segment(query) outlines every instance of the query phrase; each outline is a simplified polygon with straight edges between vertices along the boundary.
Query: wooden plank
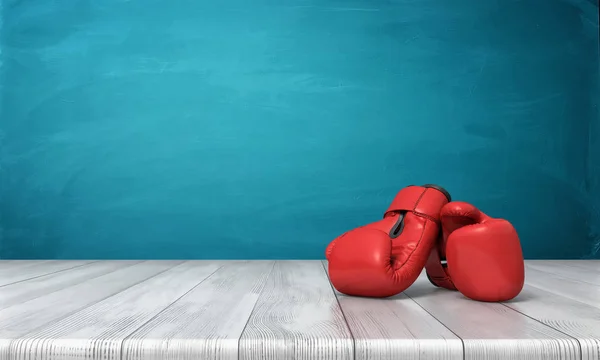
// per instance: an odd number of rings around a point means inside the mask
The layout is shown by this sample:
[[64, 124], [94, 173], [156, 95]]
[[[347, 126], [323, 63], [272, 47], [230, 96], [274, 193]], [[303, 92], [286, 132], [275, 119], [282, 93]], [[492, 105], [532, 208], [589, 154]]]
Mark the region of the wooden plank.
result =
[[315, 359], [326, 360], [332, 359], [341, 360], [354, 360], [353, 340], [326, 274], [320, 261], [277, 261], [244, 331], [240, 339], [239, 352], [240, 360], [252, 360], [256, 359], [269, 360], [311, 360]]
[[34, 278], [69, 269], [84, 265], [92, 261], [78, 261], [72, 260], [70, 261], [47, 261], [34, 264], [13, 269], [10, 266], [0, 273], [0, 286], [4, 286], [21, 281], [23, 281]]
[[[121, 359], [122, 341], [129, 335], [184, 295], [217, 270], [223, 264], [206, 261], [187, 261], [116, 294], [57, 321], [40, 328], [12, 342], [10, 349], [14, 357], [18, 359], [44, 358], [51, 359], [89, 359], [91, 354], [97, 354], [91, 358], [102, 359]], [[163, 262], [152, 262], [158, 264]]]
[[499, 303], [486, 303], [469, 300], [457, 292], [434, 287], [427, 279], [423, 273], [416, 282], [404, 293], [406, 294], [463, 340], [466, 359], [481, 360], [520, 359], [524, 360], [581, 359], [581, 352], [577, 340], [535, 320], [521, 314]]
[[544, 290], [566, 297], [570, 299], [588, 304], [588, 305], [600, 308], [600, 286], [594, 285], [587, 282], [566, 278], [559, 275], [537, 270], [530, 267], [526, 267], [526, 282], [531, 285]]
[[598, 272], [585, 268], [570, 266], [561, 262], [547, 261], [526, 262], [526, 270], [533, 269], [555, 275], [561, 278], [574, 280], [598, 286], [600, 286], [600, 271]]
[[[355, 341], [355, 352], [356, 360], [386, 359], [426, 360], [463, 359], [463, 345], [461, 340], [447, 328], [410, 298], [403, 294], [384, 299], [372, 299], [347, 296], [335, 291], [336, 295]], [[327, 264], [325, 260], [324, 265], [327, 270]]]
[[600, 309], [555, 294], [535, 287], [527, 284], [520, 295], [514, 300], [504, 303], [504, 305], [556, 329], [577, 339], [581, 346], [583, 359], [596, 360], [600, 359]]
[[239, 339], [269, 275], [274, 266], [274, 261], [248, 261], [229, 263], [138, 330], [123, 342], [123, 360], [203, 359], [237, 360]]
[[526, 263], [527, 265], [531, 264], [550, 263], [556, 265], [566, 266], [571, 267], [583, 269], [599, 273], [600, 271], [600, 260], [527, 260]]
[[[480, 303], [466, 299], [456, 292], [435, 288], [423, 276], [403, 294], [387, 299], [367, 299], [345, 296], [332, 290], [320, 261], [277, 261], [269, 277], [272, 261], [250, 262], [229, 262], [202, 282], [193, 270], [198, 262], [91, 262], [18, 281], [0, 288], [0, 359], [50, 358], [151, 360], [168, 359], [237, 359], [238, 353], [241, 359], [373, 359], [447, 359], [462, 358], [462, 338], [464, 342], [465, 359], [600, 359], [600, 290], [594, 269], [551, 261], [527, 263], [527, 286], [517, 299], [501, 304]], [[17, 266], [31, 274], [58, 260], [5, 266], [10, 274]]]
[[10, 346], [13, 341], [47, 324], [74, 313], [85, 307], [102, 300], [169, 269], [182, 261], [170, 261], [168, 262], [145, 262], [112, 272], [79, 284], [0, 310], [0, 359], [6, 359], [9, 353]]
[[133, 265], [141, 261], [101, 261], [99, 262], [92, 262], [81, 266], [19, 282], [3, 287], [0, 293], [0, 309], [28, 301], [64, 288], [78, 284], [96, 277], [101, 276], [121, 268]]
[[0, 274], [6, 270], [15, 270], [35, 265], [42, 263], [47, 263], [51, 261], [49, 260], [0, 260]]

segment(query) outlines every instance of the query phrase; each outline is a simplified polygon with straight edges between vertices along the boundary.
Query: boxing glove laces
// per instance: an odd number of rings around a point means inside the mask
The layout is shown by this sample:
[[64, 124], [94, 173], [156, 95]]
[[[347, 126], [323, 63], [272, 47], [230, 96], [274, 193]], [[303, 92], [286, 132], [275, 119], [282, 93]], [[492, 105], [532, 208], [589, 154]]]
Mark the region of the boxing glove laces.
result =
[[441, 209], [440, 218], [442, 233], [430, 255], [426, 265], [426, 272], [430, 282], [436, 286], [452, 290], [457, 290], [468, 298], [479, 301], [494, 302], [507, 301], [517, 296], [521, 291], [524, 285], [524, 260], [518, 235], [512, 224], [506, 220], [489, 217], [474, 206], [465, 202], [450, 202]]
[[451, 200], [449, 193], [441, 187], [433, 185], [409, 186], [399, 191], [381, 220], [349, 231], [336, 238], [327, 246], [326, 253], [330, 280], [333, 286], [340, 292], [348, 295], [370, 297], [387, 297], [395, 295], [403, 291], [413, 284], [422, 271], [440, 233], [439, 215], [441, 208]]

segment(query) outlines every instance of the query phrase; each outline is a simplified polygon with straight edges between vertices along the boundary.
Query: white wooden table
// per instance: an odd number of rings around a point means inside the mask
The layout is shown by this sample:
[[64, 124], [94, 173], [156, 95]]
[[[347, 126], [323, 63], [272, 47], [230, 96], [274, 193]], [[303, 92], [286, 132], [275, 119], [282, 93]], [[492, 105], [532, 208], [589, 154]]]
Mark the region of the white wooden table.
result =
[[0, 261], [0, 360], [18, 359], [37, 360], [88, 359], [108, 360], [259, 359], [285, 360], [352, 359], [600, 359], [600, 261], [527, 261], [527, 286], [518, 298], [506, 303], [479, 303], [463, 298], [460, 293], [434, 288], [423, 275], [406, 293], [387, 299], [371, 299], [347, 297], [334, 291], [328, 280], [325, 263], [316, 261]]

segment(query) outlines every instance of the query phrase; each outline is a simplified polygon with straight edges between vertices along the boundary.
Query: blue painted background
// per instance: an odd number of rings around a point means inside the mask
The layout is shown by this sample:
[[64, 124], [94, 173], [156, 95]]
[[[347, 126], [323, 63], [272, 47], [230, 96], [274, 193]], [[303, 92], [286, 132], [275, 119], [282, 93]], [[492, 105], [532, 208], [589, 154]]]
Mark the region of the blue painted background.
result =
[[[598, 105], [600, 102], [600, 77], [597, 64], [595, 75], [591, 79], [592, 90], [590, 93], [591, 103], [596, 105], [589, 109], [591, 113], [590, 121], [589, 144], [588, 177], [587, 176], [586, 188], [590, 195], [591, 208], [590, 229], [589, 235], [592, 240], [593, 246], [590, 256], [598, 258], [600, 255], [600, 111]], [[584, 3], [586, 11], [585, 14], [589, 14], [586, 19], [593, 19], [593, 21], [586, 22], [588, 25], [587, 32], [592, 35], [594, 26], [597, 35], [599, 34], [598, 27], [599, 5], [598, 0], [588, 0], [588, 4]], [[593, 54], [590, 59], [597, 61], [598, 57]], [[596, 16], [591, 15], [594, 10], [596, 12]], [[596, 46], [600, 46], [600, 41], [597, 41]], [[595, 6], [588, 6], [589, 2]]]
[[2, 0], [0, 104], [0, 258], [322, 258], [325, 244], [345, 230], [380, 218], [396, 191], [407, 184], [436, 183], [448, 188], [455, 199], [473, 202], [491, 215], [509, 219], [518, 228], [527, 258], [576, 258], [600, 256], [600, 128], [598, 112], [598, 8], [592, 1], [528, 0], [518, 1], [474, 0], [441, 1], [345, 0], [226, 1], [108, 0]]

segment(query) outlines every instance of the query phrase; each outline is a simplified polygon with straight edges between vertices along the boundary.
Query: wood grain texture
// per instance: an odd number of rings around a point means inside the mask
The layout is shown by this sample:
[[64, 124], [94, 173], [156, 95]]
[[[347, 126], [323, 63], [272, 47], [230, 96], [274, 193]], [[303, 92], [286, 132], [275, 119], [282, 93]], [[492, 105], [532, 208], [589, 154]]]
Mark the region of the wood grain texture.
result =
[[571, 266], [567, 263], [563, 262], [541, 261], [532, 261], [530, 262], [526, 262], [526, 269], [532, 269], [545, 272], [565, 279], [574, 280], [581, 282], [588, 283], [593, 285], [600, 286], [600, 271], [573, 266]]
[[[182, 261], [168, 262], [144, 262], [100, 276], [85, 282], [12, 306], [0, 310], [0, 359], [6, 359], [12, 344], [26, 335], [52, 322], [73, 314], [86, 307], [111, 296], [169, 269]], [[21, 354], [18, 349], [12, 360]]]
[[[600, 307], [600, 286], [592, 284], [581, 280], [571, 279], [560, 275], [555, 272], [553, 273], [538, 270], [528, 266], [526, 268], [526, 282], [531, 285], [536, 287], [568, 298], [577, 301], [582, 302], [595, 307]], [[582, 270], [582, 277], [585, 277], [585, 270]]]
[[526, 263], [527, 265], [542, 264], [548, 264], [565, 266], [583, 269], [594, 272], [600, 272], [600, 260], [527, 260]]
[[[446, 327], [411, 299], [403, 294], [393, 297], [382, 299], [372, 299], [347, 296], [336, 291], [336, 295], [355, 342], [355, 360], [385, 359], [413, 359], [426, 360], [463, 359], [463, 345], [461, 340]], [[323, 261], [323, 265], [327, 271], [327, 262]]]
[[600, 309], [567, 298], [526, 284], [521, 294], [514, 300], [504, 303], [504, 305], [541, 322], [577, 339], [581, 346], [583, 360], [596, 360], [600, 359]]
[[11, 344], [11, 353], [14, 359], [27, 359], [45, 357], [52, 359], [81, 359], [114, 360], [121, 359], [122, 342], [125, 338], [187, 293], [213, 273], [222, 265], [218, 262], [196, 261], [187, 261], [96, 303], [60, 320], [31, 332]]
[[50, 260], [0, 260], [0, 274], [2, 274], [4, 270], [16, 270], [28, 267], [34, 265], [38, 265], [50, 262]]
[[189, 360], [203, 359], [222, 360], [238, 360], [238, 351], [239, 339], [269, 275], [273, 268], [275, 261], [240, 261], [228, 263], [194, 289], [139, 329], [123, 342], [123, 360], [159, 360], [166, 359]]
[[37, 297], [43, 296], [58, 290], [84, 282], [122, 268], [129, 267], [141, 261], [101, 261], [90, 263], [63, 271], [57, 272], [8, 285], [2, 288], [0, 292], [0, 309], [28, 301]]
[[311, 360], [315, 359], [324, 360], [334, 359], [339, 360], [354, 360], [353, 340], [321, 261], [277, 261], [244, 331], [241, 338], [239, 352], [241, 360]]
[[79, 261], [73, 260], [71, 261], [45, 261], [34, 264], [21, 266], [18, 265], [5, 267], [0, 274], [0, 287], [26, 280], [73, 268], [84, 265], [93, 261]]
[[473, 301], [464, 297], [458, 292], [434, 287], [427, 279], [424, 273], [405, 293], [439, 321], [462, 339], [464, 344], [465, 359], [479, 360], [483, 359], [490, 360], [513, 359], [525, 360], [580, 359], [581, 355], [579, 344], [575, 339], [556, 330], [551, 327], [511, 309], [499, 303], [486, 303]]
[[318, 261], [108, 261], [92, 262], [26, 261], [12, 262], [0, 261], [0, 268], [0, 319], [0, 360], [100, 359], [104, 360], [281, 359], [361, 359], [462, 359], [464, 346], [464, 359], [573, 359], [600, 360], [600, 272], [594, 262], [566, 261], [527, 261], [525, 290], [516, 299], [502, 304], [476, 302], [465, 298], [457, 292], [436, 288], [423, 276], [403, 294], [386, 299], [368, 299], [345, 296], [333, 290], [328, 280], [325, 263]]

